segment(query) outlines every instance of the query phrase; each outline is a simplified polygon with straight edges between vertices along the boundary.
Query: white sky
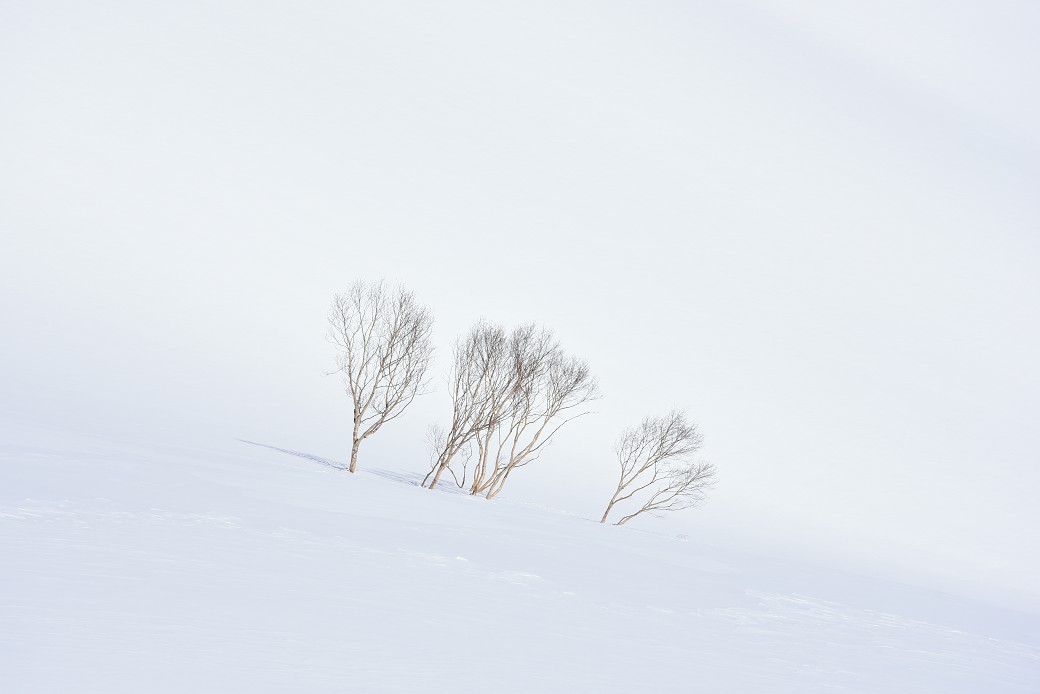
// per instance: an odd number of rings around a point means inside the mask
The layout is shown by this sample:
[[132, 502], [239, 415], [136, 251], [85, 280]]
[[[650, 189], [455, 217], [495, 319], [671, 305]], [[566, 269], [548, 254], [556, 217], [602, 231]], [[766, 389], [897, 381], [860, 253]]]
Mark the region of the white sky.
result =
[[[184, 441], [239, 437], [331, 456], [347, 452], [346, 400], [335, 381], [320, 375], [333, 364], [322, 321], [331, 294], [359, 277], [404, 281], [436, 310], [441, 375], [454, 337], [475, 319], [543, 322], [594, 365], [605, 394], [596, 417], [563, 432], [553, 451], [519, 478], [514, 492], [597, 518], [613, 483], [612, 440], [620, 428], [677, 404], [700, 422], [723, 482], [707, 507], [675, 523], [701, 535], [737, 533], [870, 564], [998, 601], [1040, 604], [1039, 354], [1040, 168], [1040, 8], [1031, 2], [273, 3], [5, 3], [0, 9], [0, 306], [7, 328], [0, 348], [1, 410], [24, 419], [106, 430], [159, 426]], [[448, 411], [443, 389], [370, 443], [367, 463], [421, 468], [424, 428]]]

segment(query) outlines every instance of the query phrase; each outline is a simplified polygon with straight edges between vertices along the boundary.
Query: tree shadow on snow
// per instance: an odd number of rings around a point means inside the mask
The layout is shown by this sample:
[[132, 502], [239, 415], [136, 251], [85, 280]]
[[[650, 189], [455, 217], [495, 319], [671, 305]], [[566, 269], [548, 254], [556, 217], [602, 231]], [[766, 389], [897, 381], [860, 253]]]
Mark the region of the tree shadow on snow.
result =
[[[348, 465], [323, 457], [308, 453], [247, 440], [243, 439], [235, 439], [240, 442], [273, 450], [307, 460], [335, 470], [344, 471], [348, 470]], [[369, 468], [364, 471], [389, 480], [412, 486], [420, 486], [423, 474], [375, 468]]]
[[336, 470], [344, 470], [349, 469], [347, 465], [339, 463], [333, 460], [307, 453], [242, 439], [236, 439], [237, 441], [277, 451], [311, 461]]

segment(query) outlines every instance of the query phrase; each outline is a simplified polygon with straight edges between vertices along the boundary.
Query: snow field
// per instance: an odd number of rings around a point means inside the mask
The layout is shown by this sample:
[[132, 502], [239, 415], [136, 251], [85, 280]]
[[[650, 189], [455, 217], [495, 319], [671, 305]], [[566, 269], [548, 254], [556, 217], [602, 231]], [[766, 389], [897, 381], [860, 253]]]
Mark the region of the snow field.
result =
[[0, 445], [0, 670], [6, 692], [675, 692], [1034, 692], [1040, 690], [1040, 647], [998, 633], [951, 626], [963, 606], [949, 597], [939, 607], [951, 619], [930, 621], [889, 611], [890, 604], [914, 605], [912, 590], [854, 576], [843, 589], [836, 574], [634, 529], [618, 528], [504, 499], [490, 503], [463, 494], [419, 489], [411, 472], [378, 470], [365, 460], [356, 477], [301, 456], [233, 440], [199, 449], [10, 429]]

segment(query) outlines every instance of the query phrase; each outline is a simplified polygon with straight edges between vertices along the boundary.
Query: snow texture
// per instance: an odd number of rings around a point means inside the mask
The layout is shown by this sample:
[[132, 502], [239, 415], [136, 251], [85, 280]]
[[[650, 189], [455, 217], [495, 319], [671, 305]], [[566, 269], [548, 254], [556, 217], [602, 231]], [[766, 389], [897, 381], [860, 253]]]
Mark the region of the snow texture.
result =
[[515, 501], [486, 502], [457, 492], [421, 490], [411, 472], [375, 470], [363, 459], [361, 474], [351, 476], [326, 459], [266, 443], [233, 441], [204, 450], [9, 427], [0, 443], [0, 668], [5, 692], [679, 692], [1040, 692], [1040, 661], [1035, 618], [960, 601], [923, 590], [729, 550], [721, 545], [608, 525]]

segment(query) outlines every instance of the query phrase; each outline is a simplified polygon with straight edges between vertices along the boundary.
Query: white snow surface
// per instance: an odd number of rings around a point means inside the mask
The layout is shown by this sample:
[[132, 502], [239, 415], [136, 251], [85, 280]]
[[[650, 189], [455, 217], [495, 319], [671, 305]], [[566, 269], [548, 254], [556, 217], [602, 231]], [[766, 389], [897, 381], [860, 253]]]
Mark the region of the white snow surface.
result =
[[966, 602], [927, 590], [737, 551], [712, 538], [682, 538], [638, 529], [618, 528], [510, 498], [489, 502], [456, 492], [422, 490], [414, 473], [380, 469], [362, 458], [362, 472], [352, 476], [317, 456], [238, 441], [192, 449], [127, 436], [125, 441], [9, 426], [0, 441], [0, 671], [5, 692], [885, 692], [1040, 692], [1040, 643], [1035, 616]]

